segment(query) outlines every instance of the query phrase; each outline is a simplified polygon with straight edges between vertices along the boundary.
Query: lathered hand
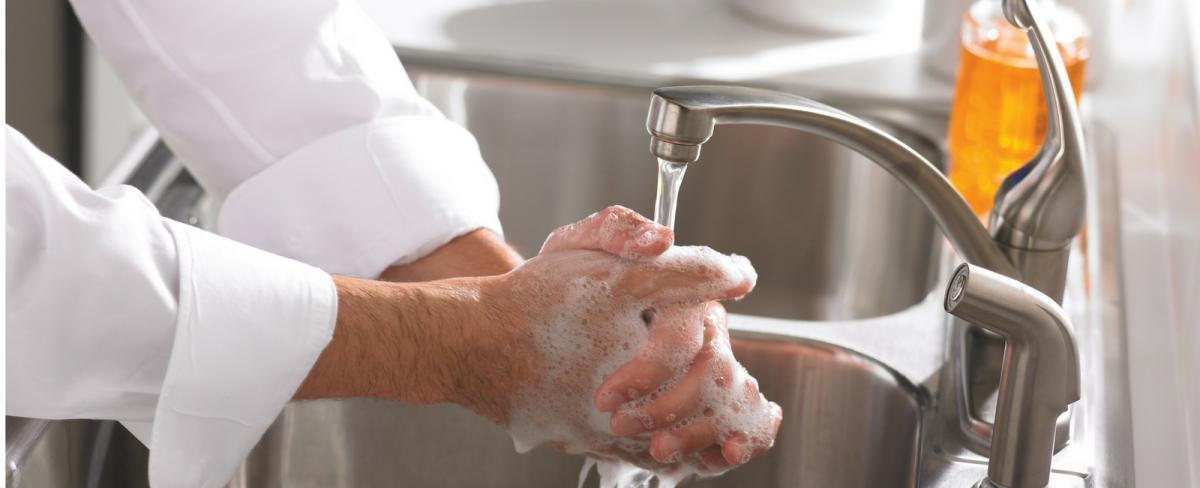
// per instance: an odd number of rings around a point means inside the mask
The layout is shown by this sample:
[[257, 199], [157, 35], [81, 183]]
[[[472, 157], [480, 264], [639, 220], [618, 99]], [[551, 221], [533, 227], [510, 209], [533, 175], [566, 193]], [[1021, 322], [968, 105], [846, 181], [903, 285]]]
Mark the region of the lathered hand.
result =
[[[765, 401], [730, 353], [723, 310], [712, 301], [740, 298], [751, 290], [756, 277], [746, 258], [722, 255], [710, 249], [671, 247], [672, 233], [626, 209], [612, 208], [553, 233], [540, 256], [501, 276], [459, 278], [417, 283], [392, 283], [334, 276], [339, 302], [335, 335], [294, 397], [299, 399], [367, 396], [417, 403], [456, 402], [510, 429], [516, 440], [531, 445], [547, 442], [573, 453], [586, 453], [605, 460], [624, 459], [661, 472], [715, 472], [744, 461], [772, 443], [779, 420], [779, 407]], [[623, 424], [631, 416], [637, 419], [639, 429]]]
[[[506, 417], [515, 436], [530, 443], [550, 442], [566, 451], [625, 459], [661, 472], [685, 465], [704, 473], [720, 472], [766, 451], [772, 445], [782, 415], [778, 406], [763, 399], [754, 381], [734, 359], [729, 344], [725, 310], [713, 300], [741, 298], [753, 286], [754, 272], [743, 258], [723, 256], [707, 249], [678, 248], [666, 253], [673, 237], [671, 232], [622, 207], [614, 207], [554, 232], [543, 247], [542, 254], [513, 276], [540, 275], [532, 293], [514, 301], [532, 305], [527, 312], [549, 302], [553, 318], [529, 317], [531, 323], [542, 322], [543, 331], [532, 334], [544, 361], [553, 362], [557, 371], [541, 378], [525, 391], [538, 405], [555, 409], [564, 419], [554, 419], [551, 412], [522, 412], [518, 401]], [[567, 419], [557, 436], [531, 432]], [[606, 251], [587, 255], [565, 250], [582, 248]], [[583, 405], [578, 401], [592, 396], [594, 405]], [[509, 289], [520, 290], [527, 287], [514, 283]]]
[[539, 254], [544, 254], [569, 250], [596, 250], [627, 258], [652, 257], [660, 255], [673, 244], [674, 236], [672, 229], [656, 224], [630, 209], [620, 206], [611, 206], [578, 222], [559, 227], [547, 238]]
[[[704, 313], [702, 343], [684, 372], [671, 372], [655, 361], [653, 354], [640, 354], [605, 380], [596, 395], [596, 404], [601, 410], [612, 412], [611, 427], [617, 435], [651, 438], [649, 455], [659, 464], [684, 462], [704, 473], [720, 472], [763, 454], [773, 445], [782, 417], [781, 408], [760, 394], [757, 383], [735, 359], [731, 350], [725, 309], [718, 302], [708, 302]], [[668, 378], [657, 386], [645, 387], [640, 385], [652, 385], [661, 378]]]

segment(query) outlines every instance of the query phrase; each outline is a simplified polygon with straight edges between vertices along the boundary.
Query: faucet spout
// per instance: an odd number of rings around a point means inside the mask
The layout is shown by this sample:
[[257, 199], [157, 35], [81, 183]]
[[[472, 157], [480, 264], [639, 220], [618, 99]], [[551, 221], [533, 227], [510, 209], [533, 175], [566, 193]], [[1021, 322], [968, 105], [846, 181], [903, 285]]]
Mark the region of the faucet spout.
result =
[[917, 152], [892, 136], [855, 116], [806, 98], [776, 91], [732, 86], [684, 86], [658, 89], [653, 93], [646, 126], [651, 136], [651, 152], [661, 159], [689, 164], [699, 159], [701, 147], [712, 135], [716, 124], [752, 124], [785, 127], [825, 137], [855, 150], [882, 167], [902, 182], [929, 210], [938, 226], [966, 261], [1005, 275], [1017, 277], [1016, 270], [962, 197], [936, 167]]

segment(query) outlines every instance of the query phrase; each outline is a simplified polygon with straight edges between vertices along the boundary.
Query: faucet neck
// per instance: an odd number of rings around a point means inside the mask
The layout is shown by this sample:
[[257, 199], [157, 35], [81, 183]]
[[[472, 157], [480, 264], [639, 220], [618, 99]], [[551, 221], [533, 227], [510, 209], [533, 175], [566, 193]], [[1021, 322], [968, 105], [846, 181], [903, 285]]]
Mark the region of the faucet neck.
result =
[[919, 153], [886, 132], [852, 115], [809, 99], [781, 92], [753, 88], [724, 86], [683, 86], [657, 89], [652, 97], [646, 126], [652, 137], [651, 150], [660, 159], [688, 163], [696, 160], [700, 153], [699, 147], [711, 137], [716, 124], [753, 124], [785, 127], [825, 137], [855, 150], [885, 169], [903, 183], [928, 209], [939, 227], [965, 260], [1008, 276], [1018, 276], [1009, 259], [976, 217], [963, 198], [936, 167]]

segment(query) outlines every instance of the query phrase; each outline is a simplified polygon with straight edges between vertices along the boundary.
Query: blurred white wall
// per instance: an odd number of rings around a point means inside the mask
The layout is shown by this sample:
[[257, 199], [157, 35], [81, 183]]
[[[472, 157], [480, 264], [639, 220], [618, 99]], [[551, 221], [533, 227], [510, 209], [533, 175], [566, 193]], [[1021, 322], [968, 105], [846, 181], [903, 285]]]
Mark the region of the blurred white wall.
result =
[[1136, 487], [1200, 486], [1200, 91], [1196, 55], [1200, 45], [1200, 24], [1194, 12], [1200, 8], [1194, 0], [1129, 0], [1114, 32], [1113, 57], [1105, 82], [1093, 95], [1093, 114], [1116, 132], [1121, 200], [1121, 238], [1125, 307], [1128, 332]]

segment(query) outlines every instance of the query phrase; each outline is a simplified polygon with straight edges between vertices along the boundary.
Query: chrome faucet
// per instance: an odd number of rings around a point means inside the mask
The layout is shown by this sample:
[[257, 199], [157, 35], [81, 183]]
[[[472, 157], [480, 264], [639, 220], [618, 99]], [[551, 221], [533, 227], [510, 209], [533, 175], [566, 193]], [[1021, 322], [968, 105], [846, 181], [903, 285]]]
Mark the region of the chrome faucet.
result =
[[972, 212], [965, 200], [936, 167], [916, 151], [886, 132], [856, 117], [834, 108], [796, 95], [762, 89], [728, 86], [685, 86], [656, 89], [651, 99], [647, 127], [652, 136], [651, 151], [660, 159], [682, 163], [692, 163], [699, 159], [701, 147], [712, 135], [716, 124], [756, 124], [789, 128], [826, 137], [859, 152], [881, 166], [898, 179], [923, 202], [942, 231], [966, 261], [1017, 278], [1017, 270], [1002, 249]]
[[[1038, 64], [1047, 112], [1047, 131], [1042, 147], [1030, 161], [1009, 175], [998, 190], [987, 229], [982, 225], [942, 173], [919, 153], [883, 131], [847, 113], [809, 99], [776, 91], [730, 86], [688, 86], [657, 89], [652, 97], [646, 126], [652, 137], [649, 149], [660, 159], [684, 164], [699, 160], [702, 145], [711, 137], [717, 124], [758, 124], [789, 128], [829, 138], [861, 153], [897, 178], [922, 201], [960, 256], [970, 263], [1022, 282], [1061, 303], [1072, 239], [1082, 230], [1085, 208], [1084, 163], [1086, 156], [1081, 123], [1063, 61], [1048, 28], [1029, 0], [1002, 0], [1006, 20], [1028, 34]], [[993, 425], [977, 417], [968, 379], [997, 367], [987, 361], [982, 348], [1000, 349], [1005, 343], [961, 322], [955, 326], [954, 356], [960, 425], [970, 446], [986, 454], [996, 435]], [[1060, 449], [1069, 437], [1069, 417], [1063, 415], [1050, 437]]]
[[1072, 331], [1062, 309], [1048, 296], [1015, 280], [970, 264], [962, 264], [956, 270], [946, 291], [944, 305], [947, 312], [1002, 336], [1007, 342], [987, 477], [976, 486], [983, 488], [1007, 488], [1044, 487], [1048, 483], [1054, 446], [1057, 418], [1081, 397], [1078, 354]]
[[646, 125], [651, 135], [651, 152], [661, 159], [687, 164], [698, 160], [702, 144], [711, 137], [716, 124], [761, 124], [790, 128], [827, 137], [860, 152], [901, 180], [929, 209], [942, 230], [965, 260], [1022, 281], [1061, 302], [1071, 241], [1082, 230], [1085, 208], [1084, 164], [1086, 154], [1081, 121], [1063, 61], [1051, 33], [1029, 0], [1003, 0], [1003, 10], [1010, 23], [1028, 34], [1038, 64], [1047, 112], [1047, 129], [1043, 145], [1032, 159], [1007, 177], [996, 194], [988, 231], [976, 220], [963, 199], [934, 166], [902, 142], [852, 115], [806, 98], [768, 90], [726, 86], [695, 86], [660, 88], [653, 93]]

